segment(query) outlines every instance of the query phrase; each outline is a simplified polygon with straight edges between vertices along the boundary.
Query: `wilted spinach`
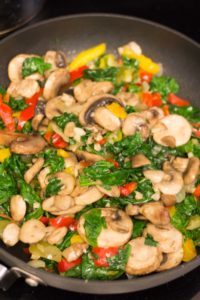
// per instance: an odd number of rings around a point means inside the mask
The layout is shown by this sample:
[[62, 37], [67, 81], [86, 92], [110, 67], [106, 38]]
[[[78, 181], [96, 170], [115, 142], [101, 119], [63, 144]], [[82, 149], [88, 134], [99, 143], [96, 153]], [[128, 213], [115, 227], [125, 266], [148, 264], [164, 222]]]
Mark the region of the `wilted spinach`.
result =
[[51, 64], [45, 62], [43, 58], [39, 57], [29, 57], [25, 59], [22, 66], [22, 74], [23, 78], [24, 78], [34, 73], [41, 73], [39, 74], [44, 75], [44, 72], [49, 69], [51, 68]]

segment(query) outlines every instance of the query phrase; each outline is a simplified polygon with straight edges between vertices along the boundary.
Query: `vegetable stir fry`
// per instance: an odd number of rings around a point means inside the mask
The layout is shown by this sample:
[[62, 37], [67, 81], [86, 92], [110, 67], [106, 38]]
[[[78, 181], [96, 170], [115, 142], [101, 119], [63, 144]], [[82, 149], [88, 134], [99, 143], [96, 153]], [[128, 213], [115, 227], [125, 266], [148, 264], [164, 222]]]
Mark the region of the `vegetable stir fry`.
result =
[[9, 247], [15, 246], [19, 241], [25, 244], [23, 249], [31, 266], [69, 277], [104, 280], [115, 279], [125, 275], [134, 276], [164, 271], [175, 267], [183, 262], [188, 262], [197, 256], [197, 248], [200, 244], [200, 129], [200, 109], [192, 106], [188, 100], [179, 97], [179, 85], [175, 79], [168, 76], [162, 75], [163, 67], [142, 53], [140, 46], [133, 41], [118, 48], [118, 56], [107, 52], [104, 43], [79, 53], [70, 63], [62, 51], [48, 51], [42, 56], [31, 54], [18, 54], [8, 64], [9, 87], [0, 89], [0, 238]]

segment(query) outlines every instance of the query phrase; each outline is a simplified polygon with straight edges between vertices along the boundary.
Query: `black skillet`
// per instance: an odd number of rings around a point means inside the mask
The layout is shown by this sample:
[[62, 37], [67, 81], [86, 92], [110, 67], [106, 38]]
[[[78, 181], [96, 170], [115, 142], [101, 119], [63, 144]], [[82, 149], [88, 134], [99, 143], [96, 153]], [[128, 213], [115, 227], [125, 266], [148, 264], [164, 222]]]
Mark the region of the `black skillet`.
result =
[[[76, 15], [49, 20], [22, 30], [4, 39], [0, 44], [0, 73], [1, 77], [0, 81], [2, 85], [8, 84], [7, 73], [7, 64], [12, 57], [19, 53], [35, 53], [42, 54], [49, 49], [63, 50], [68, 54], [69, 59], [74, 48], [77, 52], [102, 42], [106, 42], [108, 46], [108, 51], [116, 51], [117, 47], [133, 40], [140, 44], [144, 53], [156, 61], [163, 63], [165, 74], [173, 76], [177, 79], [181, 86], [180, 96], [190, 100], [194, 105], [200, 105], [200, 90], [199, 86], [200, 68], [200, 45], [180, 34], [163, 26], [136, 18], [117, 15], [97, 14]], [[195, 259], [188, 263], [184, 263], [177, 267], [168, 271], [135, 278], [130, 280], [124, 278], [116, 281], [94, 281], [86, 282], [82, 280], [66, 278], [53, 274], [31, 268], [25, 263], [27, 259], [24, 254], [20, 245], [11, 248], [7, 248], [1, 243], [0, 260], [7, 265], [14, 267], [12, 272], [0, 267], [0, 275], [2, 287], [8, 285], [14, 275], [26, 277], [26, 282], [33, 285], [40, 283], [67, 290], [85, 293], [110, 294], [124, 293], [142, 290], [162, 284], [184, 275], [195, 268], [200, 265], [200, 253]]]

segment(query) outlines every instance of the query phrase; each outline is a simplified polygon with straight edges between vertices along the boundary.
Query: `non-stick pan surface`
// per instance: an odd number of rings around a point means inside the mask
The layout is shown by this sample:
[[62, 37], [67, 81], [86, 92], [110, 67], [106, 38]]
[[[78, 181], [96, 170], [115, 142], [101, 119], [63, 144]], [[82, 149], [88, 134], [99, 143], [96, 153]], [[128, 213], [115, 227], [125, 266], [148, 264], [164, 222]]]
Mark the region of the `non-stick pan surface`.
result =
[[[164, 73], [175, 77], [181, 85], [180, 95], [188, 99], [195, 105], [200, 105], [200, 90], [199, 86], [200, 70], [200, 46], [188, 38], [174, 31], [154, 23], [130, 17], [116, 15], [98, 14], [91, 14], [87, 15], [77, 15], [58, 18], [40, 23], [18, 32], [3, 40], [0, 44], [0, 82], [2, 86], [8, 84], [7, 73], [7, 64], [12, 57], [19, 53], [35, 53], [42, 54], [49, 49], [62, 50], [68, 53], [69, 59], [75, 49], [78, 52], [99, 43], [104, 42], [108, 44], [108, 51], [116, 51], [117, 47], [133, 40], [140, 44], [144, 53], [156, 61], [162, 62], [164, 67]], [[176, 268], [163, 272], [135, 278], [130, 280], [124, 279], [113, 281], [94, 281], [86, 282], [82, 280], [66, 278], [53, 274], [31, 268], [25, 263], [26, 259], [21, 246], [18, 245], [11, 248], [7, 248], [1, 243], [0, 256], [0, 260], [11, 266], [16, 266], [39, 277], [47, 284], [58, 288], [86, 293], [110, 294], [131, 292], [146, 289], [168, 282], [185, 274], [200, 265], [200, 254], [191, 262], [182, 264]]]

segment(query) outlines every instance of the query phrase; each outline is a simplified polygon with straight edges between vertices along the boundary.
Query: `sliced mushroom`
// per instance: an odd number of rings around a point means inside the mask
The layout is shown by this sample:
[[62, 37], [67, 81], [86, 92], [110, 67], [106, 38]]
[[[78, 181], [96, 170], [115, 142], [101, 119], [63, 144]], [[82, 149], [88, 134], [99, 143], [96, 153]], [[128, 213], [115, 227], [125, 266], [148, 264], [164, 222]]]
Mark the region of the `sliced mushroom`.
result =
[[68, 230], [67, 227], [59, 227], [61, 228], [57, 228], [52, 231], [54, 232], [52, 232], [48, 235], [46, 239], [48, 243], [52, 245], [55, 244], [60, 244], [63, 240], [65, 236], [66, 235]]
[[66, 59], [66, 57], [64, 53], [60, 51], [56, 51], [50, 50], [46, 52], [44, 58], [45, 63], [47, 63], [51, 64], [51, 68], [45, 72], [45, 76], [48, 77], [50, 73], [58, 68], [65, 68], [67, 64]]
[[189, 122], [183, 117], [179, 115], [173, 114], [171, 114], [167, 116], [158, 121], [152, 129], [153, 137], [156, 143], [163, 145], [163, 146], [176, 147], [186, 144], [189, 140], [191, 136], [192, 132], [192, 128]]
[[132, 158], [132, 168], [136, 168], [144, 166], [151, 164], [151, 161], [144, 155], [140, 153], [135, 155]]
[[62, 185], [61, 189], [58, 193], [58, 195], [62, 195], [63, 196], [71, 194], [75, 186], [75, 180], [74, 176], [68, 173], [64, 172], [58, 172], [53, 175], [53, 176], [60, 180]]
[[36, 131], [37, 131], [41, 123], [44, 118], [44, 115], [42, 114], [38, 114], [34, 116], [31, 122], [32, 128]]
[[162, 109], [158, 107], [152, 107], [147, 110], [143, 110], [145, 111], [140, 112], [140, 116], [141, 115], [146, 119], [147, 119], [150, 124], [150, 126], [153, 126], [156, 122], [164, 117], [164, 113]]
[[84, 243], [76, 243], [74, 244], [73, 244], [67, 248], [62, 252], [63, 257], [69, 262], [71, 262], [77, 259], [83, 255], [86, 251], [88, 247], [88, 244]]
[[92, 115], [93, 120], [99, 125], [103, 128], [109, 131], [114, 131], [119, 130], [121, 126], [121, 122], [119, 118], [115, 116], [112, 112], [105, 107], [98, 107], [100, 108], [96, 108]]
[[56, 215], [70, 215], [70, 216], [75, 214], [79, 212], [86, 207], [83, 205], [75, 205], [71, 207], [64, 211], [56, 212], [53, 213]]
[[56, 215], [65, 213], [66, 209], [67, 210], [74, 205], [74, 199], [71, 197], [67, 195], [63, 196], [59, 195], [54, 195], [56, 196], [53, 196], [44, 200], [42, 204], [43, 211], [44, 210], [50, 212], [53, 214], [57, 214]]
[[176, 203], [177, 197], [176, 199], [176, 195], [172, 195], [162, 194], [161, 196], [161, 200], [164, 204], [164, 205], [168, 207], [168, 206], [172, 206]]
[[75, 101], [73, 97], [64, 93], [64, 94], [61, 95], [53, 98], [49, 100], [46, 104], [45, 109], [45, 113], [48, 119], [50, 120], [57, 116], [59, 116], [65, 112], [67, 112], [71, 106], [75, 103]]
[[108, 93], [114, 88], [114, 86], [111, 82], [107, 81], [99, 82], [93, 82], [90, 80], [83, 80], [82, 82], [75, 86], [74, 91], [74, 95], [78, 102], [82, 103], [86, 102], [86, 100], [92, 96]]
[[146, 219], [147, 219], [152, 223], [158, 226], [161, 226], [166, 225], [170, 223], [170, 217], [168, 211], [161, 203], [157, 202], [152, 202], [142, 205], [142, 206], [139, 211], [142, 215], [144, 215]]
[[39, 183], [42, 190], [45, 189], [48, 183], [48, 175], [50, 172], [50, 168], [48, 167], [46, 167], [39, 173], [38, 178]]
[[30, 244], [39, 242], [40, 241], [43, 239], [46, 233], [45, 225], [41, 222], [40, 221], [35, 219], [30, 219], [32, 220], [29, 220], [24, 223], [23, 224], [20, 231], [20, 235], [19, 238], [22, 242]]
[[18, 82], [11, 82], [9, 86], [8, 85], [7, 93], [11, 96], [15, 98], [20, 97], [30, 98], [40, 90], [40, 87], [37, 81], [33, 79], [26, 78]]
[[184, 184], [187, 185], [193, 184], [196, 180], [199, 174], [200, 168], [200, 160], [196, 157], [192, 157], [188, 159], [190, 160], [189, 161], [188, 165], [185, 175], [184, 173], [183, 181], [184, 179]]
[[28, 183], [30, 183], [37, 174], [41, 169], [42, 168], [44, 163], [44, 159], [42, 158], [38, 158], [34, 164], [25, 172], [24, 176], [24, 180]]
[[[101, 216], [105, 218], [107, 228], [102, 228], [102, 229], [97, 239], [97, 246], [105, 248], [110, 247], [118, 247], [123, 245], [127, 243], [130, 238], [132, 233], [133, 223], [131, 219], [124, 211], [113, 208], [104, 208], [100, 209], [99, 207], [99, 210], [101, 210]], [[90, 244], [87, 238], [84, 226], [85, 220], [84, 215], [88, 213], [87, 211], [86, 213], [81, 216], [78, 222], [78, 231], [81, 237], [89, 244]]]
[[126, 214], [130, 216], [134, 216], [139, 215], [140, 210], [140, 206], [131, 204], [129, 203], [125, 208], [125, 210]]
[[12, 142], [16, 140], [20, 140], [19, 139], [23, 140], [27, 138], [27, 135], [25, 134], [18, 133], [12, 132], [5, 130], [0, 130], [0, 145], [9, 146], [11, 143]]
[[60, 90], [62, 86], [66, 85], [69, 81], [70, 76], [67, 70], [68, 69], [61, 68], [59, 69], [57, 69], [50, 74], [44, 86], [44, 90], [43, 95], [44, 99], [47, 101], [57, 96], [59, 91], [59, 88]]
[[4, 229], [2, 235], [2, 239], [5, 244], [9, 246], [13, 246], [17, 244], [19, 240], [20, 228], [17, 224], [13, 223], [11, 223], [7, 225]]
[[112, 186], [109, 190], [102, 187], [103, 186], [97, 185], [97, 187], [101, 193], [102, 193], [109, 196], [110, 197], [119, 197], [120, 195], [120, 190], [118, 186]]
[[29, 54], [19, 54], [10, 60], [8, 67], [8, 76], [10, 80], [10, 81], [17, 82], [23, 79], [22, 74], [22, 66], [25, 59], [33, 57], [38, 57], [37, 55]]
[[172, 164], [173, 168], [179, 172], [184, 173], [186, 170], [188, 166], [189, 160], [188, 158], [178, 157], [176, 157], [172, 162]]
[[130, 274], [131, 275], [141, 275], [148, 274], [155, 271], [160, 265], [160, 264], [162, 260], [162, 254], [159, 248], [160, 247], [147, 245], [146, 246], [144, 237], [139, 237], [137, 238], [132, 240], [127, 244], [131, 246], [131, 251], [126, 267], [126, 273]]
[[109, 94], [102, 94], [100, 95], [90, 97], [87, 101], [82, 107], [82, 109], [80, 113], [79, 118], [81, 124], [84, 125], [95, 123], [94, 116], [95, 111], [99, 108], [101, 107], [105, 107], [105, 106], [114, 102], [115, 103], [117, 103], [122, 106], [124, 105], [115, 97]]
[[183, 237], [181, 233], [170, 224], [167, 225], [162, 227], [156, 227], [156, 226], [152, 224], [148, 224], [143, 233], [144, 233], [144, 235], [148, 234], [152, 235], [153, 239], [159, 243], [159, 246], [162, 252], [166, 253], [170, 253], [178, 251], [181, 248], [183, 244]]
[[130, 136], [134, 134], [137, 130], [140, 131], [142, 138], [144, 139], [148, 138], [149, 134], [149, 129], [147, 124], [144, 118], [138, 114], [136, 113], [131, 113], [124, 119], [122, 127], [122, 131], [125, 136]]
[[11, 197], [10, 204], [10, 211], [12, 219], [16, 221], [22, 221], [26, 213], [26, 203], [21, 195], [15, 195]]
[[93, 187], [89, 187], [87, 191], [80, 195], [76, 197], [75, 198], [75, 204], [78, 205], [84, 205], [84, 206], [95, 202], [102, 198], [103, 197], [103, 193], [100, 192], [97, 187], [91, 186]]
[[158, 269], [156, 270], [160, 272], [161, 271], [167, 270], [175, 267], [179, 265], [181, 262], [183, 258], [183, 249], [182, 247], [175, 252], [169, 253], [164, 255], [166, 256], [164, 262], [162, 262]]
[[172, 172], [165, 173], [165, 175], [162, 181], [157, 183], [156, 182], [156, 186], [163, 194], [174, 195], [175, 195], [179, 193], [183, 187], [183, 183], [184, 185], [183, 179], [180, 173], [175, 171], [170, 171]]
[[39, 153], [41, 151], [45, 148], [46, 144], [45, 140], [40, 136], [27, 136], [25, 139], [13, 141], [10, 146], [11, 153], [12, 152], [19, 154], [23, 154], [26, 155]]
[[104, 160], [106, 159], [101, 156], [96, 154], [95, 154], [87, 152], [88, 151], [77, 150], [76, 153], [77, 157], [81, 160], [82, 159], [88, 161], [94, 162], [102, 160]]
[[147, 170], [143, 171], [144, 176], [152, 182], [153, 184], [161, 182], [164, 178], [165, 174], [163, 171], [159, 170]]
[[132, 93], [126, 92], [121, 92], [117, 94], [116, 97], [125, 105], [136, 107], [138, 107], [141, 103], [139, 99], [138, 95]]

